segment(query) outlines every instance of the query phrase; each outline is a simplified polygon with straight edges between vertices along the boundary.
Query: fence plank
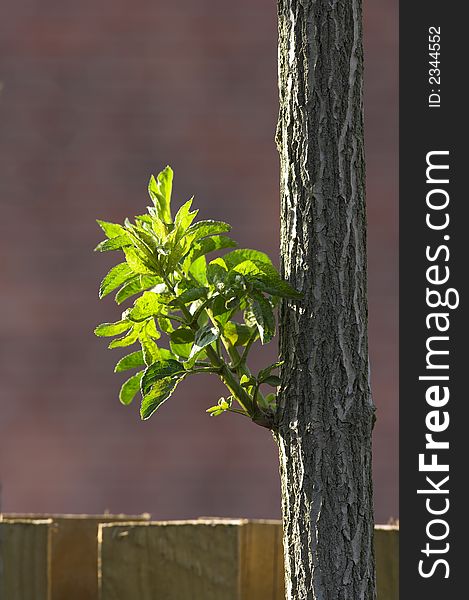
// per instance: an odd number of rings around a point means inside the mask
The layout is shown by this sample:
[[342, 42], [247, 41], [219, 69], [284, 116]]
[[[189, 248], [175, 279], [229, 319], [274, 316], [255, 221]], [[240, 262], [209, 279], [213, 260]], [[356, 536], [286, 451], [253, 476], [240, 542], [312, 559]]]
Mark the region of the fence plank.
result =
[[282, 556], [278, 548], [280, 537], [280, 523], [257, 522], [241, 520], [204, 520], [177, 522], [156, 522], [144, 524], [105, 524], [100, 527], [99, 539], [100, 571], [100, 600], [153, 600], [158, 597], [167, 600], [178, 600], [185, 598], [208, 600], [254, 600], [266, 599], [279, 600], [283, 597]]
[[[97, 543], [98, 525], [103, 522], [136, 521], [148, 520], [148, 515], [131, 516], [127, 515], [47, 515], [52, 521], [50, 560], [50, 574], [51, 600], [98, 600], [98, 581], [97, 564], [98, 554]], [[21, 520], [35, 520], [38, 515], [21, 515]], [[6, 516], [11, 519], [11, 514]]]
[[377, 600], [399, 600], [399, 528], [396, 526], [379, 525], [375, 527], [375, 535], [374, 539], [375, 543], [376, 568], [377, 584]]
[[240, 529], [241, 539], [241, 574], [240, 591], [242, 600], [255, 600], [263, 598], [271, 600], [284, 600], [284, 567], [282, 533], [281, 521], [249, 521]]
[[51, 520], [2, 520], [0, 522], [0, 600], [50, 600], [49, 572], [50, 568], [50, 546]]

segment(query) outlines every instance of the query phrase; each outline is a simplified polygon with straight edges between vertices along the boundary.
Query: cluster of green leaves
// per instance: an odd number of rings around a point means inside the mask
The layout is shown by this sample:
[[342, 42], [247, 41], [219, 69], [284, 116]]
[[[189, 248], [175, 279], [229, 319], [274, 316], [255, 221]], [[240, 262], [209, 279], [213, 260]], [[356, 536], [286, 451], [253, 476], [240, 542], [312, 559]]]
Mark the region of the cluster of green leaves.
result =
[[179, 383], [188, 376], [205, 372], [218, 374], [231, 394], [206, 411], [214, 417], [228, 411], [244, 415], [265, 426], [272, 426], [277, 400], [274, 393], [263, 395], [260, 388], [263, 383], [276, 387], [280, 381], [274, 373], [280, 363], [268, 366], [256, 375], [252, 374], [247, 364], [248, 354], [254, 342], [268, 343], [276, 333], [275, 307], [281, 297], [294, 298], [300, 296], [279, 274], [266, 254], [250, 249], [234, 249], [208, 262], [206, 256], [211, 252], [237, 247], [236, 243], [225, 234], [232, 228], [225, 222], [209, 220], [194, 222], [198, 211], [191, 211], [192, 199], [182, 205], [173, 220], [170, 207], [173, 173], [168, 166], [156, 177], [151, 177], [148, 189], [153, 206], [148, 207], [148, 213], [135, 217], [134, 222], [126, 219], [123, 225], [98, 221], [107, 238], [97, 246], [96, 251], [121, 251], [125, 259], [110, 270], [101, 283], [99, 294], [101, 299], [117, 289], [115, 300], [119, 305], [133, 296], [139, 295], [117, 322], [100, 324], [95, 330], [96, 335], [114, 338], [108, 348], [120, 348], [139, 344], [139, 349], [123, 357], [114, 368], [116, 372], [132, 370], [136, 371], [122, 386], [119, 397], [123, 404], [129, 405], [137, 394], [141, 393], [141, 419], [147, 419], [170, 397]]

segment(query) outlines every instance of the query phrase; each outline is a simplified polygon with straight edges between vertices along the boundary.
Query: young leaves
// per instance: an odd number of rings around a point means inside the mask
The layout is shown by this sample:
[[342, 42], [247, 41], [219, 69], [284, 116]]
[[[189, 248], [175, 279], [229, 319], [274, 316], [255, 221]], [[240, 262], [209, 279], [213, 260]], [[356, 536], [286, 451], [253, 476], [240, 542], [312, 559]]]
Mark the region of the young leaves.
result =
[[171, 223], [171, 214], [170, 207], [173, 176], [173, 171], [168, 165], [156, 178], [152, 175], [149, 182], [148, 188], [149, 194], [156, 208], [159, 219], [164, 223]]
[[[145, 368], [129, 378], [121, 387], [119, 397], [122, 404], [129, 404], [139, 391], [142, 397], [140, 414], [142, 419], [147, 419], [171, 396], [179, 382], [191, 373], [218, 373], [231, 394], [206, 411], [214, 417], [228, 411], [248, 416], [258, 423], [271, 423], [276, 407], [275, 394], [262, 395], [260, 388], [265, 384], [277, 387], [281, 381], [273, 372], [280, 363], [274, 363], [253, 376], [246, 361], [254, 342], [268, 343], [274, 335], [276, 327], [274, 310], [282, 297], [296, 299], [302, 296], [283, 280], [265, 253], [249, 249], [234, 249], [237, 243], [225, 235], [232, 228], [226, 222], [209, 220], [195, 221], [198, 210], [192, 210], [192, 199], [181, 205], [173, 220], [171, 213], [173, 173], [169, 166], [156, 176], [150, 178], [148, 189], [153, 206], [148, 207], [148, 214], [136, 216], [133, 223], [127, 218], [122, 225], [100, 220], [99, 225], [107, 238], [96, 247], [98, 251], [116, 250], [123, 253], [123, 260], [110, 270], [102, 281], [99, 291], [100, 299], [116, 290], [115, 301], [120, 304], [137, 294], [134, 304], [126, 309], [118, 322], [100, 324], [95, 331], [98, 336], [114, 337], [108, 347], [115, 348], [140, 345], [116, 363], [115, 372]], [[206, 254], [227, 249], [231, 251], [207, 263]]]
[[99, 294], [100, 299], [104, 297], [121, 285], [129, 280], [134, 274], [132, 270], [126, 262], [114, 266], [105, 277], [100, 285]]

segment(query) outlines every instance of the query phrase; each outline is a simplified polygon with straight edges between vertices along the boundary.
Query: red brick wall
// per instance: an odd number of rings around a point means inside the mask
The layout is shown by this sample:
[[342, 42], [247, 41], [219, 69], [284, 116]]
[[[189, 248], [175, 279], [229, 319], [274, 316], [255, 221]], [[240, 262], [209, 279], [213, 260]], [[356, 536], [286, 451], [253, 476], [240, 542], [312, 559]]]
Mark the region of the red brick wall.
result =
[[[180, 386], [175, 398], [147, 423], [139, 422], [137, 407], [123, 408], [116, 398], [121, 378], [111, 372], [119, 351], [110, 352], [91, 332], [97, 323], [119, 317], [119, 312], [110, 299], [98, 302], [97, 287], [113, 258], [91, 253], [101, 236], [94, 222], [96, 217], [118, 221], [145, 209], [147, 176], [170, 162], [176, 170], [175, 193], [180, 202], [194, 193], [203, 217], [228, 219], [239, 242], [278, 255], [278, 160], [273, 140], [277, 109], [276, 70], [276, 10], [274, 0], [223, 2], [212, 0], [80, 0], [7, 0], [0, 25], [0, 215], [0, 474], [3, 509], [11, 511], [150, 511], [157, 518], [217, 515], [272, 517], [280, 515], [276, 449], [269, 433], [233, 416], [210, 420], [204, 412], [222, 390], [209, 376]], [[381, 0], [366, 5], [367, 113], [370, 297], [370, 336], [374, 394], [379, 411], [375, 437], [376, 510], [379, 521], [397, 513], [397, 281], [397, 74], [397, 0]]]

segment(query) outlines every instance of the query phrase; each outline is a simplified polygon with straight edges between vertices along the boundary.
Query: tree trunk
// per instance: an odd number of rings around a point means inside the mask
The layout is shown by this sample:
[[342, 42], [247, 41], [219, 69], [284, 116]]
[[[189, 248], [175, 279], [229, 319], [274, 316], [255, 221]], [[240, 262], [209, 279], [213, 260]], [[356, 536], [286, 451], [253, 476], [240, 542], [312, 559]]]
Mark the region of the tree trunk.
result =
[[361, 0], [278, 0], [280, 109], [277, 138], [281, 162], [281, 247], [283, 275], [305, 296], [300, 302], [286, 301], [281, 308], [280, 350], [283, 361], [277, 440], [279, 445], [285, 549], [287, 600], [372, 600], [375, 596], [371, 462], [371, 438], [375, 409], [370, 394], [367, 334], [366, 231], [362, 86], [363, 69]]

